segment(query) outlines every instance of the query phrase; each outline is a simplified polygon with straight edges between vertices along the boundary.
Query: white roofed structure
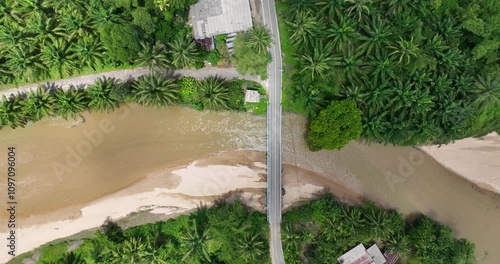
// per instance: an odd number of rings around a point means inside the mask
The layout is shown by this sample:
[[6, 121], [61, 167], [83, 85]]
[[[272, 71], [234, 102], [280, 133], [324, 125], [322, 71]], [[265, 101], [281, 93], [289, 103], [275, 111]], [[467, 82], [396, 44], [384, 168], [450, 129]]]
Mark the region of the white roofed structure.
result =
[[192, 25], [195, 39], [201, 39], [215, 36], [221, 34], [225, 34], [237, 32], [246, 31], [252, 28], [252, 20], [249, 0], [199, 0], [198, 2], [190, 7], [190, 21]]

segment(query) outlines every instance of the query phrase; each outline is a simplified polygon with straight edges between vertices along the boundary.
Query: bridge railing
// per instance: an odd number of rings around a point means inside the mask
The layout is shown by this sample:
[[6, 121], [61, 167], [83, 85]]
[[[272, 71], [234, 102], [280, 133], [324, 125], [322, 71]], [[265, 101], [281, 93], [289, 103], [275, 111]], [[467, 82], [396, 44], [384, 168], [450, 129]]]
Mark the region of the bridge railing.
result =
[[269, 222], [270, 210], [270, 208], [269, 203], [270, 205], [271, 187], [271, 160], [270, 156], [271, 150], [271, 138], [270, 136], [272, 131], [271, 130], [271, 116], [270, 112], [271, 106], [270, 100], [268, 100], [266, 115], [267, 117], [267, 142], [266, 140], [267, 146], [266, 152], [267, 172], [267, 189], [266, 202], [267, 218]]

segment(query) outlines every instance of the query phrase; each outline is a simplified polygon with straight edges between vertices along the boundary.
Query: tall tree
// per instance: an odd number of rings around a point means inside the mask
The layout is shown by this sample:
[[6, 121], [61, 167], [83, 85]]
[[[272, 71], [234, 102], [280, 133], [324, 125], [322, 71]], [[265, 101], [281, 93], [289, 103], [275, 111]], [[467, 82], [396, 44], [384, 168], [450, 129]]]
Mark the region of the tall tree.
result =
[[96, 70], [96, 66], [103, 64], [103, 60], [104, 48], [98, 38], [90, 35], [85, 35], [80, 38], [75, 42], [71, 43], [71, 49], [73, 52], [73, 58], [81, 63], [81, 65], [86, 67], [90, 67], [94, 70]]
[[412, 36], [411, 39], [407, 41], [401, 38], [397, 41], [395, 45], [394, 45], [389, 46], [389, 48], [395, 50], [390, 54], [395, 56], [398, 60], [398, 62], [407, 65], [412, 61], [412, 59], [416, 58], [419, 52], [419, 48], [417, 44], [414, 43], [413, 38]]
[[211, 261], [208, 251], [208, 243], [209, 239], [207, 234], [207, 230], [201, 230], [198, 228], [196, 220], [193, 220], [192, 227], [187, 228], [186, 236], [182, 239], [181, 246], [185, 252], [182, 260], [183, 262], [187, 260], [191, 263], [196, 263], [200, 261], [203, 263]]
[[183, 67], [189, 68], [194, 67], [199, 60], [199, 55], [196, 46], [195, 42], [191, 39], [185, 38], [177, 38], [171, 43], [169, 43], [169, 48], [170, 46], [169, 52], [172, 58], [171, 61], [172, 65], [177, 68], [185, 68]]
[[249, 47], [253, 49], [259, 53], [266, 52], [271, 47], [272, 41], [271, 34], [269, 29], [263, 26], [254, 26], [250, 32], [250, 34], [249, 39], [247, 43]]
[[14, 96], [7, 98], [4, 94], [0, 103], [0, 126], [9, 126], [14, 129], [18, 127], [24, 127], [26, 120], [21, 102], [20, 96]]
[[156, 68], [163, 70], [169, 67], [169, 61], [165, 54], [166, 54], [165, 47], [162, 43], [158, 42], [154, 43], [155, 44], [149, 43], [141, 42], [142, 49], [139, 53], [138, 58], [134, 61], [140, 66], [147, 66], [149, 70], [149, 74], [153, 74]]
[[198, 99], [206, 109], [218, 110], [223, 109], [228, 109], [229, 91], [226, 84], [225, 80], [217, 76], [211, 76], [207, 78], [198, 82]]
[[50, 94], [50, 91], [39, 86], [36, 91], [30, 91], [25, 99], [21, 101], [21, 105], [22, 105], [26, 115], [30, 120], [35, 121], [41, 120], [42, 118], [51, 116], [54, 112], [55, 108], [55, 97]]
[[500, 107], [500, 77], [496, 76], [492, 76], [488, 74], [484, 76], [478, 76], [476, 82], [475, 89], [472, 91], [476, 98], [474, 102], [483, 109], [490, 106], [496, 107]]
[[300, 72], [303, 73], [310, 74], [311, 78], [314, 79], [320, 77], [324, 77], [327, 73], [331, 72], [333, 61], [331, 54], [331, 49], [327, 46], [318, 41], [313, 46], [313, 47], [305, 51], [301, 58], [303, 66]]
[[139, 104], [157, 108], [173, 104], [179, 101], [178, 88], [173, 79], [168, 78], [163, 75], [159, 75], [147, 74], [149, 75], [144, 75], [138, 78], [138, 80], [134, 83], [132, 92], [135, 99]]
[[293, 42], [294, 46], [301, 47], [304, 45], [309, 45], [314, 42], [315, 37], [317, 36], [318, 31], [318, 19], [309, 12], [303, 11], [297, 13], [294, 20], [286, 21], [286, 22], [290, 29], [291, 34], [290, 37]]
[[118, 84], [118, 82], [115, 78], [103, 77], [104, 78], [99, 78], [95, 81], [93, 85], [90, 85], [86, 91], [87, 91], [90, 100], [88, 104], [89, 108], [99, 111], [109, 111], [113, 110], [118, 106], [119, 102], [112, 91]]
[[344, 51], [348, 46], [352, 44], [352, 41], [358, 39], [360, 36], [356, 29], [357, 24], [356, 21], [348, 17], [349, 16], [341, 15], [338, 24], [336, 21], [332, 21], [331, 25], [329, 25], [326, 31], [328, 39], [329, 38], [333, 46], [336, 50], [340, 52]]
[[56, 109], [56, 113], [66, 119], [69, 117], [75, 119], [77, 115], [87, 109], [87, 99], [86, 94], [84, 90], [78, 88], [78, 87], [71, 86], [68, 90], [59, 89], [55, 90], [54, 94], [56, 99], [56, 103], [55, 105]]
[[32, 82], [41, 79], [46, 76], [48, 70], [46, 65], [42, 62], [40, 54], [37, 50], [32, 47], [24, 46], [25, 45], [20, 45], [15, 47], [6, 55], [7, 61], [6, 63], [11, 70], [18, 81], [25, 81]]
[[48, 67], [54, 69], [58, 72], [60, 78], [71, 75], [77, 68], [75, 59], [73, 55], [73, 51], [70, 47], [70, 43], [69, 43], [63, 39], [58, 39], [43, 48], [41, 58]]

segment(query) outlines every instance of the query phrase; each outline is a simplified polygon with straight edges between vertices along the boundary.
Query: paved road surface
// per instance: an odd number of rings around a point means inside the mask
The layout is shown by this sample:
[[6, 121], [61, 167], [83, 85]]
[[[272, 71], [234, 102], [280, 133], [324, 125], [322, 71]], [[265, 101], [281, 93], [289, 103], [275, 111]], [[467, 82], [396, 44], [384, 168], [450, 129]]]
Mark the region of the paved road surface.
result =
[[269, 88], [268, 125], [268, 141], [267, 152], [268, 166], [267, 207], [268, 219], [270, 226], [270, 253], [273, 264], [280, 264], [285, 263], [284, 260], [281, 238], [281, 224], [282, 194], [282, 185], [281, 181], [282, 173], [281, 150], [281, 116], [282, 112], [281, 103], [281, 69], [282, 65], [280, 44], [277, 17], [274, 0], [263, 0], [264, 23], [271, 31], [274, 40], [274, 44], [270, 50], [273, 60], [269, 67]]
[[[113, 71], [87, 75], [52, 81], [50, 82], [61, 86], [65, 89], [69, 88], [70, 84], [76, 85], [81, 84], [92, 84], [97, 79], [104, 76], [111, 77], [124, 80], [130, 78], [137, 78], [148, 73], [148, 69], [141, 67], [139, 68]], [[186, 69], [167, 71], [170, 74], [174, 76], [186, 76], [193, 77], [198, 79], [205, 78], [212, 75], [218, 75], [227, 79], [238, 78], [242, 78], [259, 82], [267, 88], [267, 82], [262, 82], [258, 76], [241, 75], [233, 68], [224, 68], [222, 69], [209, 67], [211, 68], [204, 68], [197, 70]], [[41, 83], [26, 85], [16, 88], [5, 90], [0, 90], [0, 100], [3, 94], [8, 97], [12, 94], [15, 94], [35, 90], [39, 85], [47, 82], [41, 82]]]

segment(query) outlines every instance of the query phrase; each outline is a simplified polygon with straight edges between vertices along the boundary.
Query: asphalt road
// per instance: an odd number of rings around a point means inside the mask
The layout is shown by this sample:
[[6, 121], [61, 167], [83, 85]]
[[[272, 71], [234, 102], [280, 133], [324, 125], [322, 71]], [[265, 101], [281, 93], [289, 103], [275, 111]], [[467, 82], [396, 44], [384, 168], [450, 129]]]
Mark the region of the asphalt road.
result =
[[281, 140], [282, 121], [281, 94], [282, 78], [281, 73], [282, 63], [278, 25], [275, 7], [274, 0], [262, 0], [263, 6], [263, 10], [264, 24], [270, 29], [273, 36], [274, 43], [270, 49], [273, 60], [269, 67], [269, 88], [268, 125], [268, 144], [267, 148], [268, 170], [268, 186], [267, 209], [268, 219], [270, 226], [270, 253], [273, 264], [278, 264], [285, 263], [283, 253], [281, 237], [282, 181]]

